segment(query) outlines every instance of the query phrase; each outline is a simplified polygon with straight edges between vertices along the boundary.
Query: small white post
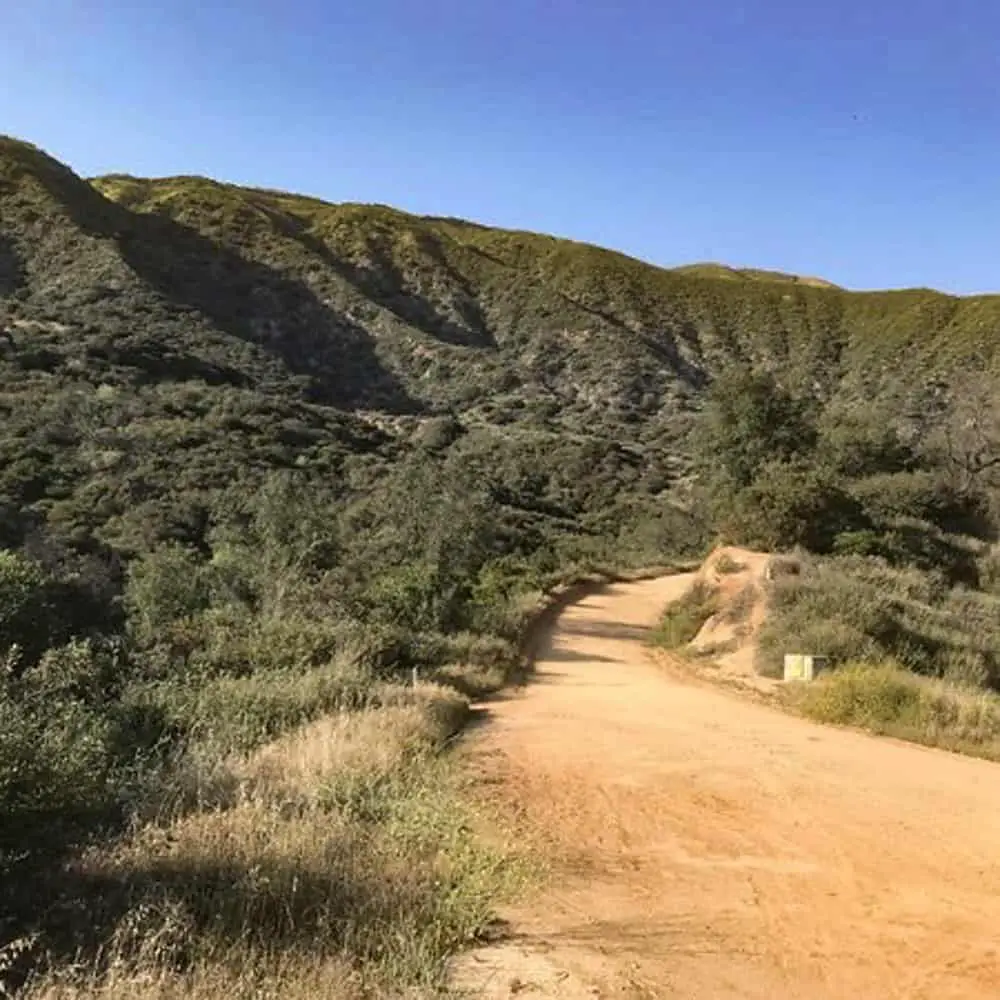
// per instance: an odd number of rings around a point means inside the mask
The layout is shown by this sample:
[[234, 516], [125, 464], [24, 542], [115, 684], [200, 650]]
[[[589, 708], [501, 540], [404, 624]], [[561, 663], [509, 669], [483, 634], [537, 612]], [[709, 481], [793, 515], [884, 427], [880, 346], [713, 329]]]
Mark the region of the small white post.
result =
[[824, 656], [805, 654], [784, 654], [784, 681], [791, 681], [799, 680], [809, 682], [813, 681], [827, 666], [828, 658]]

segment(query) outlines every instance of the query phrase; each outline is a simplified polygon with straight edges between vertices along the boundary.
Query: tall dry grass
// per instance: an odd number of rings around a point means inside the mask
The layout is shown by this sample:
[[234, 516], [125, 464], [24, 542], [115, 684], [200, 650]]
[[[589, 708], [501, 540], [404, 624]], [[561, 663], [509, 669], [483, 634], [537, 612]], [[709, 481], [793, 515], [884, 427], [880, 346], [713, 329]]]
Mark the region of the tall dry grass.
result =
[[114, 848], [93, 849], [75, 862], [75, 878], [103, 896], [107, 925], [94, 952], [81, 951], [73, 961], [55, 961], [24, 984], [24, 1000], [155, 1000], [177, 997], [299, 998], [438, 995], [444, 988], [446, 959], [459, 947], [474, 940], [491, 919], [494, 905], [525, 873], [514, 856], [477, 840], [450, 759], [440, 751], [468, 715], [468, 701], [452, 690], [425, 683], [414, 688], [383, 687], [379, 707], [329, 715], [253, 752], [200, 761], [199, 809], [190, 809], [191, 796], [182, 796]]
[[849, 663], [810, 684], [793, 686], [786, 694], [788, 704], [809, 717], [822, 722], [860, 727], [877, 733], [994, 760], [1000, 760], [1000, 696], [992, 692], [959, 685], [945, 680], [920, 678], [893, 661]]

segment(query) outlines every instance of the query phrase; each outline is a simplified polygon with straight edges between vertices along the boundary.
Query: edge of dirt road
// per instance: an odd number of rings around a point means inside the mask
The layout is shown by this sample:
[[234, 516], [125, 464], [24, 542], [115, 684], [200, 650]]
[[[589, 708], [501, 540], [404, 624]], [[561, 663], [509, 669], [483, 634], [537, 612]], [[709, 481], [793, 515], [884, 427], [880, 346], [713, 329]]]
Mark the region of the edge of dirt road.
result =
[[519, 687], [530, 682], [538, 652], [550, 630], [563, 610], [589, 595], [614, 584], [636, 582], [696, 572], [703, 561], [692, 560], [622, 571], [599, 570], [577, 576], [556, 585], [543, 593], [529, 612], [519, 645], [519, 649], [523, 662], [522, 670], [512, 680], [512, 686]]

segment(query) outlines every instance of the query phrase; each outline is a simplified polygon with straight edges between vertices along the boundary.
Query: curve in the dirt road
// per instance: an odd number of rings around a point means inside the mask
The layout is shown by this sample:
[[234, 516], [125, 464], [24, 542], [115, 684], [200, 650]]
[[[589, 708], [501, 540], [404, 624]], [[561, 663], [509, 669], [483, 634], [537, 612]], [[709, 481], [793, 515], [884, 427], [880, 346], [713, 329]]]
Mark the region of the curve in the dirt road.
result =
[[809, 723], [702, 684], [689, 683], [651, 663], [642, 639], [664, 605], [689, 587], [692, 577], [676, 576], [603, 588], [564, 610], [538, 653], [535, 683], [492, 708], [489, 722], [469, 743], [470, 765], [486, 773], [529, 820], [539, 843], [551, 854], [555, 876], [541, 893], [503, 914], [512, 929], [509, 939], [466, 955], [456, 966], [455, 983], [479, 997], [505, 997], [522, 993], [569, 1000], [593, 996], [682, 997], [686, 1000], [998, 1000], [1000, 982], [1000, 766]]

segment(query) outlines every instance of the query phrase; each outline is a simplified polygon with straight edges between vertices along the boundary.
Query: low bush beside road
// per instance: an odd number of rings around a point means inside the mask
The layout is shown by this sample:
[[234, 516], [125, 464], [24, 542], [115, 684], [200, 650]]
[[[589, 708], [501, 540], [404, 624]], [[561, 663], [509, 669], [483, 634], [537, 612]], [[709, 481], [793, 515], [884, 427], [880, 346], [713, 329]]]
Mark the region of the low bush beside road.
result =
[[717, 592], [712, 586], [702, 581], [697, 581], [683, 597], [667, 606], [651, 637], [651, 642], [664, 649], [676, 650], [685, 646], [694, 639], [708, 619], [719, 610]]
[[787, 703], [815, 721], [860, 727], [873, 732], [994, 760], [1000, 760], [1000, 696], [992, 692], [920, 677], [893, 661], [848, 663], [808, 684], [798, 684], [788, 691]]

